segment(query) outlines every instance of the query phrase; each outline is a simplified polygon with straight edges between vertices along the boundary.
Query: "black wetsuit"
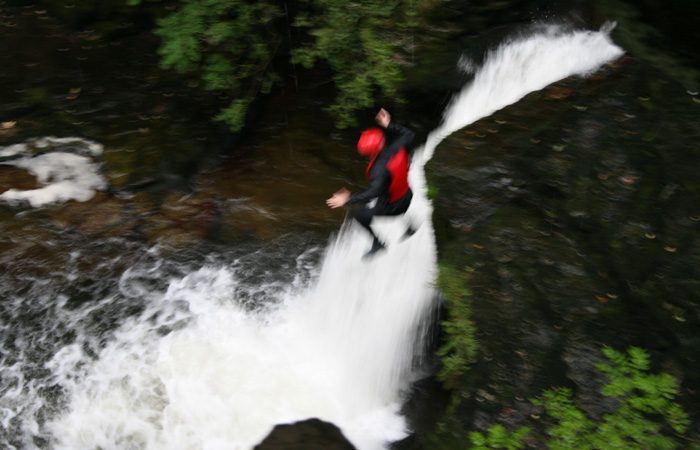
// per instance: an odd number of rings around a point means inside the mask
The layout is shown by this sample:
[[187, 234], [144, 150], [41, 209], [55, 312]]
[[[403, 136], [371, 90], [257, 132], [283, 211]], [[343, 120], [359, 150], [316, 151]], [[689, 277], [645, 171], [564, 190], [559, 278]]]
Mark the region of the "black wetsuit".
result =
[[[371, 227], [372, 219], [376, 216], [393, 216], [405, 213], [409, 206], [412, 198], [412, 192], [409, 188], [405, 194], [395, 202], [391, 202], [389, 188], [392, 181], [392, 176], [386, 164], [402, 149], [411, 143], [414, 137], [414, 131], [395, 123], [391, 122], [386, 129], [387, 133], [386, 142], [389, 142], [370, 164], [368, 174], [369, 186], [365, 191], [352, 195], [348, 202], [349, 205], [364, 204], [360, 207], [351, 208], [351, 214], [372, 236], [376, 241], [377, 238]], [[375, 198], [376, 202], [371, 208], [364, 205]]]

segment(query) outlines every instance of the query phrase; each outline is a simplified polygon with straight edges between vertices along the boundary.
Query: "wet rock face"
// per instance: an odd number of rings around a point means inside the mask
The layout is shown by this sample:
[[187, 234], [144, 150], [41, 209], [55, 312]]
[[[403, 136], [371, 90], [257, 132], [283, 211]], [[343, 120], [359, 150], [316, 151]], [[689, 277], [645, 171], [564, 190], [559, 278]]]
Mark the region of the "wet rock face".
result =
[[255, 447], [255, 450], [354, 450], [355, 448], [343, 435], [341, 431], [334, 425], [317, 419], [311, 419], [287, 425], [277, 425], [272, 431], [260, 444]]
[[700, 324], [700, 290], [693, 280], [699, 278], [700, 194], [697, 178], [698, 157], [693, 149], [699, 131], [690, 111], [677, 105], [691, 102], [687, 93], [671, 83], [649, 79], [638, 62], [628, 60], [590, 80], [565, 80], [461, 131], [442, 142], [428, 168], [430, 186], [435, 190], [435, 221], [440, 259], [465, 271], [472, 294], [473, 317], [478, 330], [479, 358], [459, 394], [463, 399], [449, 420], [463, 431], [497, 423], [531, 423], [536, 414], [528, 400], [551, 386], [574, 387], [580, 406], [595, 418], [613, 406], [598, 393], [604, 379], [595, 369], [603, 344], [619, 348], [635, 345], [648, 349], [659, 368], [675, 375], [682, 382], [684, 401], [692, 415], [697, 415], [700, 352], [693, 328]]
[[38, 187], [38, 184], [35, 176], [23, 169], [0, 164], [0, 193], [4, 192], [10, 189], [16, 189], [21, 190], [34, 189]]

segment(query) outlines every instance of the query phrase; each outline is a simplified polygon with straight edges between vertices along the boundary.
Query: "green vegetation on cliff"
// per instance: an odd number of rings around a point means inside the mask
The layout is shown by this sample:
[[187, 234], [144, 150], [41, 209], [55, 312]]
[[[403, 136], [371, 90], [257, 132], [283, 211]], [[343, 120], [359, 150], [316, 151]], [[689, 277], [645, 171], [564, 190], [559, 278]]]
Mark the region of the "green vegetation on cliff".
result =
[[438, 282], [448, 313], [448, 318], [440, 322], [445, 335], [445, 341], [438, 351], [443, 365], [438, 375], [439, 379], [449, 388], [457, 386], [476, 358], [478, 344], [475, 337], [475, 327], [471, 317], [470, 293], [466, 285], [465, 274], [452, 266], [445, 264], [440, 266]]
[[[600, 363], [595, 367], [607, 376], [608, 382], [600, 389], [603, 396], [616, 400], [615, 408], [598, 419], [591, 418], [576, 405], [574, 395], [570, 389], [556, 388], [545, 391], [541, 397], [531, 401], [546, 415], [541, 420], [546, 426], [546, 447], [552, 450], [603, 450], [622, 449], [657, 450], [688, 448], [687, 442], [680, 443], [681, 435], [687, 431], [689, 420], [683, 409], [675, 400], [679, 393], [679, 386], [675, 379], [668, 373], [655, 374], [649, 373], [649, 356], [643, 349], [632, 347], [625, 354], [606, 347], [602, 351], [610, 363]], [[486, 433], [474, 432], [469, 434], [473, 450], [530, 448], [528, 437], [532, 429], [522, 426], [510, 434], [502, 425], [492, 425]], [[541, 441], [535, 437], [533, 443]]]

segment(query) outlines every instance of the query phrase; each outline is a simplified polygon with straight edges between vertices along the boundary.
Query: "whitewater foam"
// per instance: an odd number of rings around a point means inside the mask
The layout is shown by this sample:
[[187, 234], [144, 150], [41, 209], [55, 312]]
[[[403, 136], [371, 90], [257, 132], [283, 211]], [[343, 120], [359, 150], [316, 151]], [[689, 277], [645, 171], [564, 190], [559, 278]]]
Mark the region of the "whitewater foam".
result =
[[[16, 159], [4, 160], [2, 164], [15, 166], [26, 170], [35, 176], [42, 187], [26, 190], [10, 189], [0, 194], [0, 200], [10, 203], [26, 202], [35, 208], [50, 204], [71, 200], [84, 201], [91, 199], [97, 190], [104, 190], [107, 186], [107, 182], [99, 172], [99, 164], [94, 161], [93, 157], [99, 155], [103, 150], [100, 144], [85, 139], [74, 137], [65, 138], [45, 137], [32, 140], [28, 143], [18, 144], [0, 148], [0, 157]], [[39, 149], [44, 152], [36, 155], [32, 152]]]

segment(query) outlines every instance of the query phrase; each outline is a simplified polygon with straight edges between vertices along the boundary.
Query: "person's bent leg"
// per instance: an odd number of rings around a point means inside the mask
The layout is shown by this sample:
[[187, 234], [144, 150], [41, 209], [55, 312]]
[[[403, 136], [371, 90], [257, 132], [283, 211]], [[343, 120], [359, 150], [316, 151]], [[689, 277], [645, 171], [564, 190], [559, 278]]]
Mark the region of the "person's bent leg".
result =
[[416, 231], [418, 227], [416, 226], [411, 218], [406, 215], [406, 213], [411, 203], [413, 195], [410, 189], [405, 195], [396, 202], [389, 205], [381, 211], [376, 211], [374, 215], [379, 216], [394, 216], [403, 215], [403, 220], [406, 224], [406, 229], [400, 240], [402, 241], [412, 236]]
[[376, 235], [371, 227], [371, 223], [374, 216], [374, 210], [366, 207], [358, 207], [350, 210], [351, 216], [364, 228], [369, 232], [372, 237], [376, 239]]
[[373, 240], [371, 249], [362, 257], [365, 259], [372, 256], [385, 248], [384, 244], [379, 240], [371, 227], [371, 223], [377, 211], [373, 208], [360, 207], [362, 208], [356, 208], [351, 210], [352, 217], [364, 228], [369, 232]]

